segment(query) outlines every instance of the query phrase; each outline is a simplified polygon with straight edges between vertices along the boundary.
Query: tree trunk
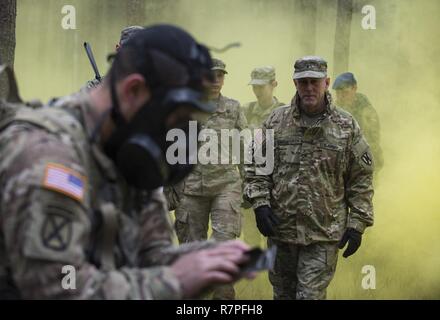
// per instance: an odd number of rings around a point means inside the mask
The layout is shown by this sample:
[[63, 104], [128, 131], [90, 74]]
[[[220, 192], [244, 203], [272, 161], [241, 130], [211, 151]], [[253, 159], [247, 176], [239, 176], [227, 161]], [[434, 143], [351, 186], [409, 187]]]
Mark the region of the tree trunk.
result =
[[314, 55], [316, 50], [316, 37], [317, 15], [317, 0], [297, 0], [295, 3], [295, 12], [298, 12], [297, 16], [299, 17], [296, 23], [300, 25], [297, 26], [297, 30], [302, 30], [303, 37], [299, 37], [299, 44], [305, 55]]
[[137, 25], [144, 26], [146, 23], [146, 9], [145, 0], [131, 0], [127, 1], [127, 23], [129, 26], [133, 25]]
[[[16, 0], [0, 0], [0, 55], [1, 63], [7, 64], [13, 67], [14, 61], [14, 56], [16, 41], [15, 35], [16, 17]], [[5, 76], [1, 76], [0, 81], [0, 96], [4, 97], [7, 91], [7, 85]]]
[[350, 36], [351, 32], [351, 27], [353, 7], [353, 0], [337, 0], [337, 14], [335, 38], [334, 53], [334, 57], [333, 61], [334, 65], [333, 73], [335, 77], [341, 73], [348, 71], [349, 67]]

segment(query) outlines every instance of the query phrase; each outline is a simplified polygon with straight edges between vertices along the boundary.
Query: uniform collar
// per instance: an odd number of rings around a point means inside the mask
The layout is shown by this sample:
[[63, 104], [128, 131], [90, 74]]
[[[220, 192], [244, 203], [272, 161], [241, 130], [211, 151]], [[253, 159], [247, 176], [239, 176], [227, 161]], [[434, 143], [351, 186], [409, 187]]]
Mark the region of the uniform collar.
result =
[[266, 118], [270, 115], [274, 108], [276, 106], [279, 104], [278, 99], [275, 97], [273, 97], [272, 101], [272, 105], [266, 108], [261, 107], [257, 99], [254, 106], [252, 109], [252, 114], [256, 115], [259, 117]]
[[[300, 117], [300, 112], [299, 101], [300, 99], [298, 93], [296, 93], [291, 102], [292, 112], [294, 118], [299, 119]], [[335, 107], [332, 101], [332, 97], [330, 93], [330, 92], [327, 91], [325, 96], [326, 104], [326, 114], [329, 115], [334, 113], [335, 109]]]
[[218, 99], [211, 100], [217, 105], [217, 108], [215, 112], [219, 112], [222, 113], [226, 111], [226, 99], [220, 92]]

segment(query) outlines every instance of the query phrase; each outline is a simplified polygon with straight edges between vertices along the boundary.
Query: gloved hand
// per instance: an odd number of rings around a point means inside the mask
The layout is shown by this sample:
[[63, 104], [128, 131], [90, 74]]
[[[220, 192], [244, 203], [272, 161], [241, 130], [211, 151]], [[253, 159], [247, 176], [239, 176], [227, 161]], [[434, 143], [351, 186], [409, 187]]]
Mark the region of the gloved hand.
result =
[[275, 214], [273, 214], [272, 210], [269, 206], [265, 205], [266, 206], [261, 206], [255, 209], [254, 210], [256, 216], [256, 220], [257, 226], [261, 234], [262, 234], [267, 237], [268, 236], [274, 236], [275, 234], [275, 226], [279, 224], [280, 222], [278, 218]]
[[349, 257], [357, 251], [361, 244], [362, 237], [362, 233], [352, 228], [347, 228], [339, 244], [339, 249], [342, 249], [346, 244], [348, 241], [348, 245], [346, 250], [344, 251], [343, 256], [345, 258]]

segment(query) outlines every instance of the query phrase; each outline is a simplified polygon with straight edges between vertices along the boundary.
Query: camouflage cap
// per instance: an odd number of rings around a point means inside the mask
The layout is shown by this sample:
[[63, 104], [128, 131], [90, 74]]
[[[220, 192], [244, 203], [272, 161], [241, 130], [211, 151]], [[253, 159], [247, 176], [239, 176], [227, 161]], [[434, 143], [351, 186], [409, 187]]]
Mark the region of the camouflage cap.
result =
[[212, 59], [213, 65], [213, 66], [211, 70], [220, 70], [224, 72], [225, 74], [229, 74], [228, 73], [226, 70], [226, 64], [222, 61], [218, 59], [214, 58]]
[[342, 89], [346, 87], [351, 87], [356, 85], [357, 83], [353, 73], [348, 72], [340, 74], [337, 78], [336, 78], [332, 88], [335, 90]]
[[141, 27], [142, 26], [128, 26], [121, 31], [120, 44], [121, 45], [125, 44], [135, 33], [145, 28]]
[[327, 62], [323, 58], [316, 56], [306, 56], [299, 59], [295, 62], [294, 69], [293, 79], [308, 78], [325, 78], [327, 75]]
[[251, 73], [251, 80], [248, 85], [263, 85], [268, 84], [275, 80], [276, 73], [275, 72], [275, 68], [271, 66], [266, 66], [262, 67], [258, 67], [254, 69]]

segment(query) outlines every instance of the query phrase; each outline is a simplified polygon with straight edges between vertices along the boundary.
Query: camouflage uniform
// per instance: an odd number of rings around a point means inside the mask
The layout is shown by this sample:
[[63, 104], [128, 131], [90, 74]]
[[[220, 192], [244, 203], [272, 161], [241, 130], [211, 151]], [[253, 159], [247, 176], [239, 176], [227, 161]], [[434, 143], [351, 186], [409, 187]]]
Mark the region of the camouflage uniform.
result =
[[[232, 239], [240, 236], [240, 214], [239, 209], [241, 202], [241, 180], [239, 171], [236, 164], [198, 164], [190, 175], [183, 181], [182, 196], [176, 211], [176, 229], [180, 242], [186, 242], [197, 240], [206, 239], [207, 235], [209, 213], [211, 213], [212, 219], [213, 238], [220, 241]], [[206, 129], [213, 129], [220, 139], [220, 129], [236, 129], [241, 130], [246, 127], [246, 122], [237, 101], [220, 95], [216, 112], [212, 114], [201, 128]]]
[[[208, 230], [209, 218], [211, 218], [212, 238], [218, 241], [222, 241], [234, 239], [240, 236], [241, 228], [241, 218], [240, 207], [242, 199], [241, 179], [238, 167], [234, 164], [220, 164], [220, 159], [218, 164], [197, 164], [193, 172], [182, 182], [180, 200], [175, 212], [176, 217], [175, 228], [180, 243], [206, 239]], [[219, 150], [221, 146], [220, 134], [221, 129], [236, 129], [241, 130], [246, 127], [246, 121], [238, 101], [220, 95], [218, 102], [218, 108], [206, 121], [200, 129], [213, 129], [219, 140]], [[235, 295], [232, 285], [225, 288], [216, 290], [214, 294], [214, 298], [233, 299]]]
[[[271, 106], [264, 108], [259, 105], [258, 101], [254, 101], [246, 104], [242, 107], [249, 127], [251, 129], [261, 128], [263, 123], [275, 108], [276, 108], [285, 104], [278, 101], [277, 97], [273, 97], [273, 102]], [[263, 238], [256, 227], [255, 216], [252, 209], [242, 209], [244, 219], [243, 220], [243, 234], [245, 242], [253, 245], [260, 246]], [[251, 73], [251, 80], [248, 85], [263, 85], [268, 84], [276, 79], [275, 71], [274, 67], [259, 67], [254, 69]]]
[[[112, 162], [91, 138], [95, 126], [87, 93], [80, 93], [58, 100], [54, 106], [37, 110], [20, 109], [12, 122], [0, 124], [0, 151], [2, 158], [0, 165], [0, 293], [3, 297], [33, 299], [178, 299], [182, 297], [180, 283], [167, 265], [171, 263], [181, 254], [208, 245], [203, 243], [176, 248], [172, 244], [172, 227], [168, 219], [165, 203], [161, 189], [150, 193], [137, 191], [127, 186]], [[76, 290], [66, 290], [61, 287], [63, 265], [73, 265], [76, 270]]]
[[379, 116], [367, 97], [361, 93], [356, 93], [354, 103], [350, 106], [340, 106], [345, 110], [349, 112], [356, 120], [358, 122], [363, 134], [364, 134], [366, 140], [371, 147], [371, 151], [373, 155], [375, 164], [375, 171], [378, 172], [383, 166], [383, 155], [382, 150], [380, 144], [380, 125]]
[[258, 101], [254, 101], [244, 105], [243, 107], [243, 111], [247, 120], [249, 127], [253, 129], [257, 128], [261, 128], [263, 123], [268, 117], [275, 108], [285, 105], [285, 103], [279, 102], [277, 98], [273, 96], [273, 102], [271, 106], [267, 108], [263, 109], [258, 103]]
[[[255, 165], [246, 166], [245, 196], [255, 208], [265, 205], [271, 206], [273, 212], [280, 220], [275, 236], [269, 239], [268, 245], [278, 244], [278, 251], [274, 269], [270, 273], [270, 280], [274, 288], [274, 299], [325, 299], [327, 287], [333, 277], [336, 265], [338, 250], [337, 245], [348, 226], [361, 232], [373, 223], [373, 213], [372, 200], [373, 192], [372, 183], [373, 165], [369, 147], [362, 135], [359, 126], [350, 114], [334, 106], [331, 101], [331, 95], [326, 93], [326, 111], [311, 125], [305, 122], [299, 107], [299, 96], [295, 96], [291, 104], [275, 109], [263, 125], [263, 129], [274, 129], [274, 171], [268, 175], [259, 175]], [[264, 136], [261, 148], [266, 148]]]
[[[372, 153], [374, 157], [375, 167], [375, 173], [376, 175], [383, 165], [383, 155], [380, 143], [380, 125], [379, 116], [367, 97], [367, 96], [361, 93], [355, 92], [354, 101], [349, 105], [342, 101], [339, 106], [350, 113], [357, 121], [365, 137], [371, 148]], [[357, 81], [353, 73], [349, 72], [346, 72], [339, 75], [335, 80], [332, 87], [335, 90], [343, 90], [348, 87], [351, 90], [357, 90]]]

